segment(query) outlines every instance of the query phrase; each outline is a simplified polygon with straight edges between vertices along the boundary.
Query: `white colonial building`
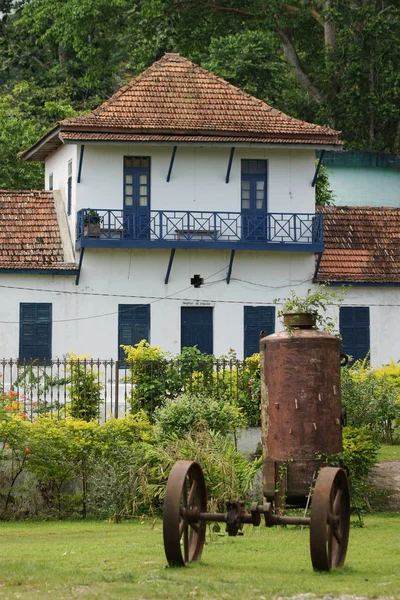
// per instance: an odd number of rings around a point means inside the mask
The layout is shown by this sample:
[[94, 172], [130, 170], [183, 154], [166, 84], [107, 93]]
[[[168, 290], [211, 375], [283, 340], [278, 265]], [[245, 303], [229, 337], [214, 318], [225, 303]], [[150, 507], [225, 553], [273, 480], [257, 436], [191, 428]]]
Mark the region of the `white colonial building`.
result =
[[[2, 356], [23, 358], [61, 358], [69, 351], [99, 357], [123, 358], [120, 344], [135, 344], [144, 338], [176, 355], [183, 347], [196, 345], [203, 351], [221, 355], [234, 348], [240, 358], [257, 351], [260, 330], [270, 333], [279, 328], [273, 299], [288, 296], [292, 288], [300, 295], [320, 281], [357, 282], [348, 294], [340, 315], [345, 348], [355, 356], [365, 354], [371, 344], [374, 364], [400, 357], [397, 297], [395, 286], [400, 282], [400, 270], [393, 280], [375, 270], [370, 277], [351, 271], [352, 256], [360, 257], [360, 248], [353, 248], [347, 222], [341, 220], [342, 231], [337, 237], [335, 209], [315, 210], [315, 151], [341, 149], [338, 132], [291, 118], [176, 54], [168, 54], [91, 113], [63, 121], [22, 154], [22, 159], [45, 162], [46, 192], [0, 192], [2, 210], [0, 267]], [[371, 218], [360, 210], [353, 227]], [[362, 240], [364, 257], [371, 248], [371, 238]], [[327, 249], [325, 254], [323, 218], [327, 223]]]

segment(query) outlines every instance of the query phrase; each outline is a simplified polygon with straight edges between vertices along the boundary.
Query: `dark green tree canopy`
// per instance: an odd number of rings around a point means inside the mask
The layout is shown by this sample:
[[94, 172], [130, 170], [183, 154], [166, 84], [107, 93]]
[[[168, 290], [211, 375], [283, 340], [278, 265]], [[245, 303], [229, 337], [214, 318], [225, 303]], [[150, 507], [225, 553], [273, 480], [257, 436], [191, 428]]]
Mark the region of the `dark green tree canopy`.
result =
[[58, 119], [91, 109], [168, 51], [178, 52], [292, 116], [339, 129], [348, 149], [400, 152], [400, 0], [268, 0], [78, 0], [0, 0], [0, 187], [31, 187], [37, 185], [41, 172], [37, 165], [22, 165], [16, 158], [17, 153], [32, 142]]

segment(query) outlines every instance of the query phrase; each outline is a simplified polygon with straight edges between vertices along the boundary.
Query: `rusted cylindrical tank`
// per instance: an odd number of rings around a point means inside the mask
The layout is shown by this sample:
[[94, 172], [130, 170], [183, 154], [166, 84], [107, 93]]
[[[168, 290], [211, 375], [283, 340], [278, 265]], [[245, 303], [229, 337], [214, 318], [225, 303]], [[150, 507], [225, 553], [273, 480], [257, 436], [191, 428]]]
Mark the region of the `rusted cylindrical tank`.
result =
[[265, 337], [260, 341], [262, 389], [261, 397], [263, 440], [263, 481], [264, 495], [269, 499], [275, 498], [277, 505], [284, 497], [288, 504], [303, 505], [310, 490], [313, 478], [321, 463], [317, 455], [332, 455], [342, 451], [341, 397], [340, 392], [340, 341], [337, 337], [312, 329], [296, 329], [289, 332], [285, 331]]

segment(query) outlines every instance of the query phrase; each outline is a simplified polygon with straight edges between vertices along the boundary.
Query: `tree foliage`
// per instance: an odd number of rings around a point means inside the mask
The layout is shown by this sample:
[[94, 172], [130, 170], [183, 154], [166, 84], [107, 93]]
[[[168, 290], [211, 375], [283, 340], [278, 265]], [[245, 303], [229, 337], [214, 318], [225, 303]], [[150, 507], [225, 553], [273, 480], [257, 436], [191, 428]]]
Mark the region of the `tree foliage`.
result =
[[[293, 0], [289, 3], [281, 0], [213, 0], [130, 0], [0, 0], [0, 118], [1, 130], [0, 185], [11, 187], [35, 187], [40, 177], [39, 168], [20, 164], [14, 156], [58, 120], [75, 112], [90, 110], [167, 51], [178, 52], [292, 116], [342, 130], [348, 149], [400, 152], [400, 0]], [[18, 90], [22, 84], [25, 91], [22, 98]]]

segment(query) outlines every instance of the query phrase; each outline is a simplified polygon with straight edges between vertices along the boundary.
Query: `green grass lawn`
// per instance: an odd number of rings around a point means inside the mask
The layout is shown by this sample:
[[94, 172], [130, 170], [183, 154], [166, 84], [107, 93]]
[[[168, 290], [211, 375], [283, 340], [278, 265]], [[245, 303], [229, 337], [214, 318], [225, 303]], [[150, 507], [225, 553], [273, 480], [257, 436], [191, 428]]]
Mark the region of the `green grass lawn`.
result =
[[383, 461], [400, 460], [400, 445], [383, 445], [379, 448], [378, 455], [378, 460], [379, 462]]
[[400, 513], [366, 516], [366, 528], [352, 528], [346, 564], [342, 570], [326, 573], [312, 572], [308, 546], [309, 529], [248, 527], [243, 537], [232, 538], [220, 536], [206, 545], [201, 562], [182, 568], [167, 568], [163, 548], [161, 523], [149, 521], [117, 524], [98, 522], [22, 522], [0, 523], [0, 598], [51, 599], [91, 598], [106, 599], [134, 598], [143, 600], [160, 599], [225, 599], [229, 600], [262, 599], [306, 593], [313, 593], [318, 597], [348, 594], [370, 597], [388, 596], [400, 599]]

